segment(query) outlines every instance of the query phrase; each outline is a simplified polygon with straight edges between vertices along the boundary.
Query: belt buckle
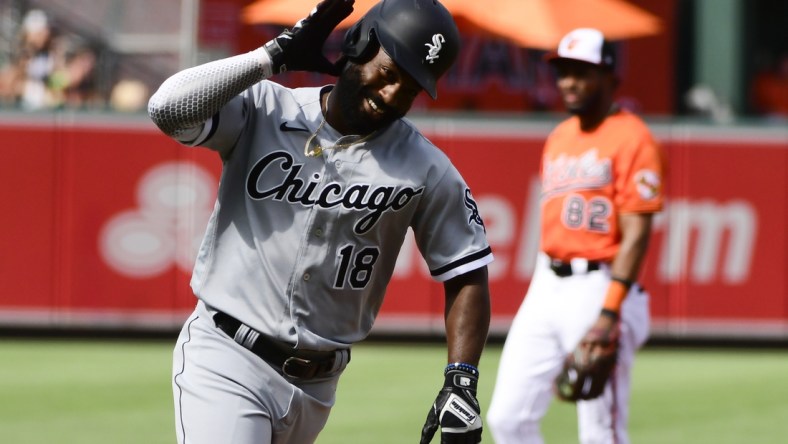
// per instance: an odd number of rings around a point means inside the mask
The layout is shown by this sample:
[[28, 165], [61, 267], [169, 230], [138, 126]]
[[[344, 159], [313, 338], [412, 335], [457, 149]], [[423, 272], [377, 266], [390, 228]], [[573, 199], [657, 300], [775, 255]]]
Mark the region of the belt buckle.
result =
[[[305, 379], [311, 377], [314, 369], [313, 361], [293, 356], [286, 359], [282, 365], [282, 371], [284, 375], [294, 379]], [[297, 369], [301, 369], [300, 373]]]

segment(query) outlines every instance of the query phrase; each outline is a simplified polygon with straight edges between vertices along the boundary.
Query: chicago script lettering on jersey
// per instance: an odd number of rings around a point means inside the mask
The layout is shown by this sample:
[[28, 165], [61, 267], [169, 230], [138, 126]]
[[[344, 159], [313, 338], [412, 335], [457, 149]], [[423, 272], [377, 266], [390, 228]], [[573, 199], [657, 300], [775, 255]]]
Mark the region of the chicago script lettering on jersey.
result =
[[[354, 226], [354, 231], [360, 235], [369, 231], [386, 211], [399, 211], [408, 205], [413, 198], [423, 192], [423, 187], [416, 189], [409, 187], [380, 186], [374, 187], [368, 184], [359, 183], [347, 185], [344, 189], [342, 183], [332, 182], [322, 184], [320, 175], [316, 173], [307, 181], [299, 177], [303, 164], [295, 163], [292, 154], [282, 151], [276, 151], [262, 158], [253, 166], [247, 179], [247, 192], [250, 198], [257, 200], [270, 199], [308, 206], [316, 206], [327, 209], [339, 206], [349, 210], [369, 210], [368, 214], [360, 218]], [[259, 189], [258, 184], [262, 174], [271, 175], [279, 174], [279, 179], [276, 184], [265, 189]]]

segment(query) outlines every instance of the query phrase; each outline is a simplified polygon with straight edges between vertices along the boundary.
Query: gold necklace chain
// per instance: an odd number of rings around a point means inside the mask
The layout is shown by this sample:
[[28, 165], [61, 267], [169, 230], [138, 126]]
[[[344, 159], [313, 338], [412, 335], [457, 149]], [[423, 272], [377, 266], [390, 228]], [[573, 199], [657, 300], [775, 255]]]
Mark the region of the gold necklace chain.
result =
[[[350, 142], [338, 144], [334, 144], [330, 146], [324, 147], [319, 144], [314, 142], [318, 134], [324, 126], [326, 122], [326, 118], [324, 116], [320, 124], [313, 134], [308, 138], [305, 144], [304, 151], [305, 156], [310, 157], [316, 157], [321, 155], [324, 150], [335, 149], [335, 150], [347, 148], [353, 145], [362, 143], [368, 140], [376, 132], [373, 132]], [[328, 101], [330, 97], [331, 91], [329, 91], [326, 100], [326, 113], [327, 115]], [[311, 147], [315, 144], [315, 148]]]

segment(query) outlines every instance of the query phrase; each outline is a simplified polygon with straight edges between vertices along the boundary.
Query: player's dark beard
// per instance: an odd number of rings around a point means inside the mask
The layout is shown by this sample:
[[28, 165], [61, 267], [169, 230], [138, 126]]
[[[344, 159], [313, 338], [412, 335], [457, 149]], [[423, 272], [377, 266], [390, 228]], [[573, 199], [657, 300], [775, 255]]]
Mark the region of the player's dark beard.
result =
[[372, 95], [367, 92], [362, 80], [361, 71], [358, 65], [349, 61], [347, 66], [337, 81], [334, 93], [338, 95], [338, 101], [340, 109], [346, 123], [355, 134], [365, 135], [389, 125], [405, 115], [391, 108], [386, 108], [384, 113], [372, 118], [369, 113], [365, 111], [362, 102]]

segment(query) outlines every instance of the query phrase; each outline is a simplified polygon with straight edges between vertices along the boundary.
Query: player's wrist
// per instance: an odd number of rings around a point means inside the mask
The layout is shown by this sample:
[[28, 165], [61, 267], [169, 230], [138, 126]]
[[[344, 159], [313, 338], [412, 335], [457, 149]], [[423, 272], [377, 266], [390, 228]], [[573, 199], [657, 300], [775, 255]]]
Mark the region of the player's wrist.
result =
[[624, 300], [630, 288], [634, 284], [630, 281], [622, 278], [612, 277], [606, 293], [602, 308], [602, 314], [608, 313], [615, 314], [616, 318], [617, 318]]
[[612, 310], [604, 308], [600, 311], [600, 316], [603, 316], [608, 318], [614, 321], [617, 321], [619, 317], [619, 312], [617, 311]]
[[278, 74], [285, 71], [287, 67], [284, 67], [284, 50], [277, 40], [277, 37], [265, 43], [262, 47], [270, 65], [272, 74]]
[[627, 290], [631, 288], [634, 284], [635, 282], [631, 280], [628, 279], [615, 276], [611, 276], [611, 281], [616, 282], [618, 282], [625, 286]]
[[444, 375], [447, 375], [450, 371], [454, 370], [458, 370], [463, 371], [469, 373], [477, 378], [479, 375], [479, 371], [477, 367], [473, 365], [467, 363], [459, 362], [453, 362], [455, 363], [450, 363], [445, 367], [444, 371]]
[[252, 52], [259, 63], [261, 69], [263, 73], [263, 79], [267, 79], [271, 77], [275, 74], [275, 66], [272, 58], [268, 50], [263, 45]]
[[455, 362], [447, 365], [444, 370], [444, 387], [454, 392], [459, 389], [475, 394], [477, 390], [479, 372], [477, 368], [470, 364], [459, 362]]

